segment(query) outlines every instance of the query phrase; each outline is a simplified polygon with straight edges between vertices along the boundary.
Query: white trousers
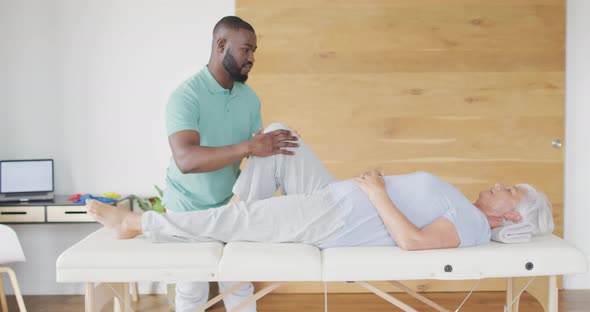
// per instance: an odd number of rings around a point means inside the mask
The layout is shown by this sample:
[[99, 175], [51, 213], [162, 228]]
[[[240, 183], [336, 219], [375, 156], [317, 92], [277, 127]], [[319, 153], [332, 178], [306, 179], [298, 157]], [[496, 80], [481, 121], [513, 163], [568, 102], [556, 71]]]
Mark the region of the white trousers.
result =
[[[217, 240], [226, 242], [237, 241], [282, 242], [299, 242], [313, 244], [319, 246], [332, 240], [344, 224], [342, 212], [335, 208], [326, 191], [327, 185], [335, 180], [304, 141], [299, 139], [299, 147], [291, 149], [295, 152], [294, 157], [280, 154], [267, 157], [250, 157], [232, 191], [240, 197], [240, 202], [206, 210], [167, 214], [149, 212], [142, 214], [142, 229], [145, 236], [157, 242], [176, 241], [195, 242]], [[206, 302], [208, 295], [208, 283], [198, 282], [179, 282], [176, 287], [176, 306], [178, 312], [193, 311]], [[251, 282], [233, 293], [224, 300], [227, 311], [253, 294], [253, 287]], [[265, 132], [289, 128], [275, 123], [266, 128]], [[219, 283], [221, 293], [234, 284], [230, 282]], [[247, 307], [244, 311], [256, 311], [255, 303]], [[273, 197], [279, 187], [285, 196]]]
[[[176, 295], [175, 304], [177, 312], [195, 312], [197, 308], [203, 305], [208, 301], [209, 291], [209, 282], [176, 282]], [[236, 290], [224, 298], [224, 304], [227, 311], [236, 306], [246, 299], [253, 295], [254, 289], [253, 284], [249, 283]], [[234, 282], [218, 282], [219, 288], [219, 292], [221, 293], [230, 288], [236, 283]], [[256, 302], [242, 309], [242, 311], [252, 312], [256, 312]]]
[[[295, 148], [289, 148], [287, 149], [296, 153], [292, 156], [279, 154], [267, 157], [250, 157], [239, 178], [235, 184], [233, 190], [234, 194], [238, 195], [242, 201], [248, 202], [265, 199], [273, 197], [279, 186], [283, 195], [311, 194], [320, 191], [335, 180], [316, 155], [299, 136], [299, 147]], [[280, 129], [290, 129], [283, 125], [278, 123], [274, 123], [265, 129], [265, 133]]]

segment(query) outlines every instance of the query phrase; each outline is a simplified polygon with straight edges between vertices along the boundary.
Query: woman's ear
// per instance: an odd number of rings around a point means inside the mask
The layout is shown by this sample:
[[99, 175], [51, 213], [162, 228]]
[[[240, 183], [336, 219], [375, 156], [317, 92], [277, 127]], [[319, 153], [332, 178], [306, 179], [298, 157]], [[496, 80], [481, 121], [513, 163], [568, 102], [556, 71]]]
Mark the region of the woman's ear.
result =
[[505, 213], [504, 216], [505, 219], [514, 223], [515, 222], [519, 222], [522, 218], [521, 214], [519, 212], [515, 211], [510, 211], [512, 212]]

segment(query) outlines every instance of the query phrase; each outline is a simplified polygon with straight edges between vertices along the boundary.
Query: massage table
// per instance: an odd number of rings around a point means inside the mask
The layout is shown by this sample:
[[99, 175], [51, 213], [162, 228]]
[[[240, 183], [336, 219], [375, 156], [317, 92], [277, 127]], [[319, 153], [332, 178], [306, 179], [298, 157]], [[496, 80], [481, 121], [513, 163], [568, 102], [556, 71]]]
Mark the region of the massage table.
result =
[[[359, 247], [333, 248], [322, 250], [310, 245], [293, 243], [273, 244], [269, 243], [235, 242], [225, 244], [217, 242], [193, 243], [153, 243], [142, 236], [128, 240], [116, 240], [108, 229], [102, 228], [66, 250], [58, 258], [56, 264], [57, 281], [65, 283], [86, 283], [86, 312], [99, 311], [104, 305], [114, 300], [116, 311], [131, 311], [129, 304], [130, 300], [129, 282], [152, 281], [168, 282], [189, 281], [216, 281], [271, 282], [232, 311], [237, 311], [279, 287], [282, 282], [352, 282], [369, 290], [405, 311], [416, 310], [370, 283], [374, 281], [387, 281], [439, 311], [450, 311], [400, 283], [409, 280], [476, 280], [501, 277], [507, 279], [506, 311], [517, 311], [519, 296], [532, 279], [524, 279], [516, 277], [535, 277], [535, 283], [526, 290], [538, 299], [545, 311], [557, 311], [557, 275], [587, 272], [587, 262], [582, 252], [556, 236], [535, 237], [529, 244], [504, 244], [493, 242], [475, 247], [417, 251], [405, 251], [395, 247]], [[230, 289], [207, 303], [202, 309], [213, 305], [234, 289]]]

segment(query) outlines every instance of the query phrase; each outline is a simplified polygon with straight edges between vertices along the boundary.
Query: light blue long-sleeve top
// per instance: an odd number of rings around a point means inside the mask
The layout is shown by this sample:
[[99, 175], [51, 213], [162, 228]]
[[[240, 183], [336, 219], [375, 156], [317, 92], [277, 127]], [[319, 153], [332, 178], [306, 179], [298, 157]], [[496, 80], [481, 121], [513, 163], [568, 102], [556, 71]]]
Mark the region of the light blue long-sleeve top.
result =
[[[478, 209], [457, 189], [450, 184], [434, 175], [426, 172], [417, 172], [409, 174], [384, 177], [388, 195], [399, 210], [415, 225], [420, 228], [424, 227], [440, 217], [445, 217], [453, 223], [460, 239], [460, 247], [473, 246], [489, 242], [491, 235], [490, 226], [484, 214]], [[336, 239], [322, 248], [345, 246], [381, 246], [396, 245], [386, 228], [378, 213], [364, 192], [350, 180], [333, 183], [329, 185], [330, 196], [337, 208], [344, 211], [345, 223]]]

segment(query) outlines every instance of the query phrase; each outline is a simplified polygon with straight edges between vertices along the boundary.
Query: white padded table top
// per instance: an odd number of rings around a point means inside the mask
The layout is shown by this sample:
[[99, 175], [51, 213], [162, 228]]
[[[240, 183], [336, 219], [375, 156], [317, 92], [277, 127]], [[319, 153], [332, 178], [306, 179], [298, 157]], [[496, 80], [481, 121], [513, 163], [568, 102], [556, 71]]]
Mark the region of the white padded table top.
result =
[[88, 236], [62, 253], [58, 258], [56, 264], [57, 282], [114, 282], [149, 281], [217, 280], [218, 264], [223, 252], [224, 244], [217, 242], [210, 242], [194, 244], [180, 243], [154, 243], [143, 237], [127, 240], [116, 240], [110, 230], [102, 228]]
[[219, 265], [219, 279], [222, 281], [321, 281], [322, 273], [322, 269], [321, 254], [319, 249], [311, 245], [292, 243], [283, 243], [279, 244], [265, 243], [237, 242], [233, 242], [226, 245], [222, 258]]
[[558, 237], [552, 235], [543, 237], [535, 237], [532, 242], [524, 244], [504, 244], [493, 242], [476, 247], [415, 251], [404, 251], [396, 247], [353, 247], [328, 249], [323, 251], [323, 281], [364, 281], [434, 279], [446, 280], [528, 276], [557, 275], [585, 272], [588, 267], [583, 253]]
[[502, 244], [493, 242], [478, 247], [416, 251], [404, 251], [396, 247], [362, 247], [332, 248], [321, 251], [315, 247], [303, 244], [281, 244], [236, 242], [225, 245], [218, 242], [196, 243], [154, 243], [142, 237], [128, 240], [115, 240], [111, 232], [103, 228], [91, 234], [62, 253], [56, 261], [57, 282], [118, 282], [141, 281], [366, 281], [395, 280], [438, 279], [443, 280], [552, 275], [557, 275], [586, 272], [587, 264], [583, 253], [556, 236], [537, 237], [529, 244]]

